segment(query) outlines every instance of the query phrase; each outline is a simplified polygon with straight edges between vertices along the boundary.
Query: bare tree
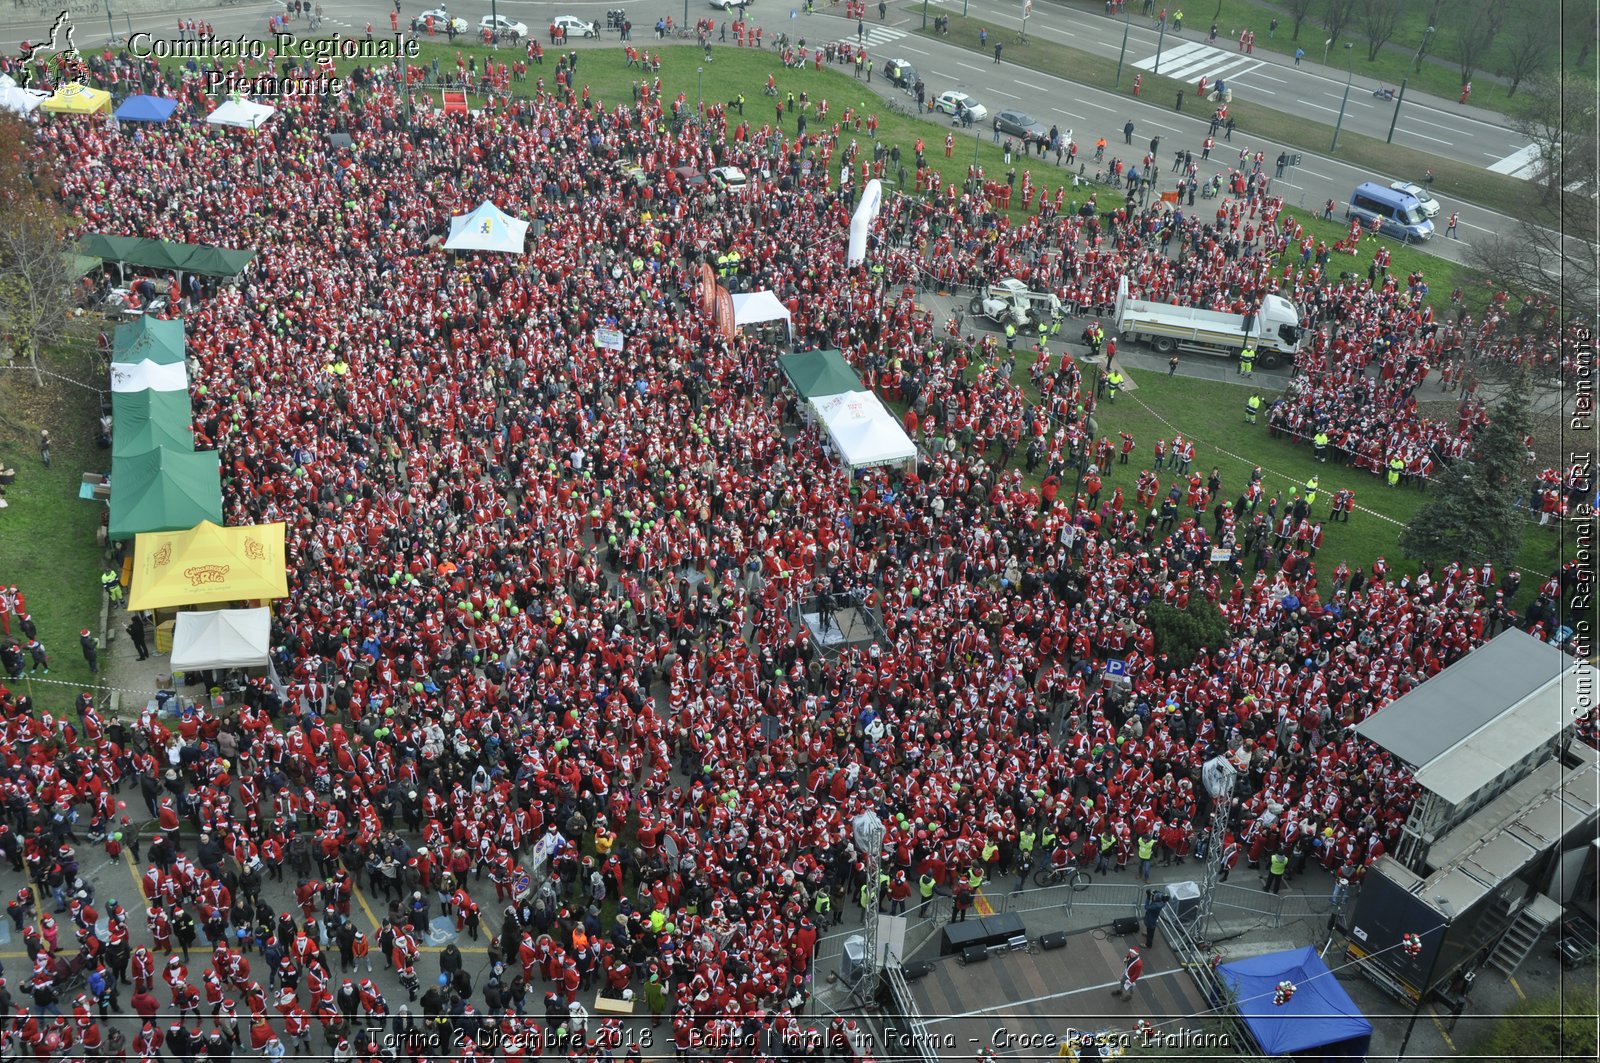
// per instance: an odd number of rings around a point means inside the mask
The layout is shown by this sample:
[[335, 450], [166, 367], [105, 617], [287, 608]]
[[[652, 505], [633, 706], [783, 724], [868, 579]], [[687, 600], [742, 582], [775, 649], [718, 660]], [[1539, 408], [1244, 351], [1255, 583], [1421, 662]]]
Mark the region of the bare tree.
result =
[[9, 337], [14, 356], [25, 356], [35, 372], [36, 384], [44, 386], [41, 357], [46, 348], [62, 340], [73, 305], [71, 270], [59, 220], [44, 204], [30, 203], [20, 209], [7, 210], [0, 225], [0, 331]]
[[1477, 4], [1460, 4], [1454, 9], [1457, 19], [1456, 40], [1458, 60], [1463, 84], [1470, 82], [1473, 75], [1490, 53], [1504, 20], [1507, 0], [1478, 0]]
[[31, 126], [10, 114], [0, 116], [0, 144], [8, 147], [0, 153], [0, 335], [15, 357], [26, 357], [34, 370], [37, 384], [44, 385], [39, 356], [63, 336], [72, 307], [72, 276], [63, 235], [63, 222], [54, 193], [54, 174], [40, 167], [27, 148], [33, 134]]
[[1293, 23], [1292, 39], [1297, 41], [1303, 23], [1310, 13], [1317, 0], [1286, 0], [1283, 6]]
[[1541, 17], [1537, 0], [1518, 0], [1511, 17], [1511, 27], [1506, 37], [1505, 48], [1507, 58], [1505, 72], [1510, 79], [1508, 97], [1514, 96], [1524, 80], [1545, 66], [1556, 44], [1556, 37], [1547, 21]]
[[1369, 62], [1374, 61], [1384, 46], [1395, 35], [1401, 12], [1401, 0], [1361, 0], [1359, 15], [1360, 28], [1368, 40], [1367, 57]]
[[1343, 30], [1350, 24], [1356, 8], [1356, 0], [1323, 0], [1323, 8], [1322, 23], [1328, 33], [1328, 40], [1334, 43], [1338, 41]]
[[1472, 262], [1499, 286], [1531, 306], [1556, 306], [1559, 312], [1546, 317], [1555, 324], [1575, 320], [1592, 322], [1600, 311], [1596, 295], [1600, 277], [1595, 190], [1600, 187], [1600, 139], [1596, 133], [1596, 83], [1592, 79], [1543, 73], [1531, 76], [1512, 125], [1536, 147], [1540, 160], [1539, 197], [1524, 211], [1515, 230], [1502, 237], [1473, 241]]

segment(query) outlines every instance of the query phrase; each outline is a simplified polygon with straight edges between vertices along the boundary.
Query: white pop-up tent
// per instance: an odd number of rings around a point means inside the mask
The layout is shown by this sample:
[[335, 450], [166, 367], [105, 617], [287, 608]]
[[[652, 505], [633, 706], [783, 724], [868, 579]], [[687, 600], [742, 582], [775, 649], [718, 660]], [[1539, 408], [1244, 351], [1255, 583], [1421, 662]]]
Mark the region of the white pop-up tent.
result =
[[239, 99], [230, 99], [220, 105], [208, 115], [206, 120], [208, 124], [255, 130], [265, 124], [276, 112], [276, 107]]
[[453, 217], [450, 223], [450, 232], [444, 246], [449, 250], [479, 250], [520, 254], [524, 252], [524, 242], [529, 223], [506, 214], [491, 202], [486, 201], [466, 215]]
[[171, 666], [174, 671], [259, 667], [268, 664], [271, 620], [269, 608], [179, 612], [174, 625]]
[[898, 464], [914, 460], [918, 451], [895, 416], [887, 410], [871, 391], [841, 393], [812, 400], [813, 407], [841, 460], [852, 469]]
[[749, 325], [764, 324], [770, 322], [783, 321], [792, 340], [792, 315], [771, 290], [732, 294], [731, 298], [733, 303], [735, 327], [740, 328]]
[[111, 391], [119, 393], [134, 393], [144, 391], [173, 392], [188, 391], [189, 383], [186, 363], [180, 361], [163, 364], [147, 359], [131, 363], [114, 363], [110, 369]]
[[19, 87], [13, 78], [8, 75], [0, 75], [0, 110], [6, 110], [25, 115], [37, 109], [51, 93]]

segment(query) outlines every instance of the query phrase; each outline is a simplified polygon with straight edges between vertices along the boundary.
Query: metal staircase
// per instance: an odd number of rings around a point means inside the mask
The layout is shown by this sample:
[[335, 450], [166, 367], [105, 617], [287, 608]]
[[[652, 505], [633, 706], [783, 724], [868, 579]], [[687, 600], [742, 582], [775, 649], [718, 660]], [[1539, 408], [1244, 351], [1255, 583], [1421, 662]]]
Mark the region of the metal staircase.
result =
[[1488, 966], [1504, 974], [1507, 978], [1511, 977], [1549, 928], [1560, 920], [1562, 913], [1560, 905], [1542, 894], [1536, 896], [1517, 912], [1487, 961]]

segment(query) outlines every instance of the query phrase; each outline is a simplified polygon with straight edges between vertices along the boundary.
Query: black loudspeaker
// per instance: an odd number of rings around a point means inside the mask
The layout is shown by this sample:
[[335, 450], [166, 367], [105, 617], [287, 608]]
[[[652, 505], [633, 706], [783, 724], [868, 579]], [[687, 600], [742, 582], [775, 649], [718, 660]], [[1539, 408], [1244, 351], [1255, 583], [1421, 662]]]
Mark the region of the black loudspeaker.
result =
[[1041, 950], [1050, 951], [1064, 948], [1067, 943], [1067, 934], [1063, 932], [1054, 932], [1042, 935], [1038, 938], [1037, 942]]
[[1137, 933], [1139, 924], [1136, 917], [1124, 917], [1114, 920], [1112, 927], [1112, 932], [1118, 935], [1128, 935]]
[[989, 958], [987, 947], [980, 945], [975, 945], [964, 948], [961, 954], [961, 963], [966, 964], [985, 962]]
[[935, 963], [923, 961], [902, 966], [902, 974], [907, 982], [916, 981], [932, 973], [935, 969]]

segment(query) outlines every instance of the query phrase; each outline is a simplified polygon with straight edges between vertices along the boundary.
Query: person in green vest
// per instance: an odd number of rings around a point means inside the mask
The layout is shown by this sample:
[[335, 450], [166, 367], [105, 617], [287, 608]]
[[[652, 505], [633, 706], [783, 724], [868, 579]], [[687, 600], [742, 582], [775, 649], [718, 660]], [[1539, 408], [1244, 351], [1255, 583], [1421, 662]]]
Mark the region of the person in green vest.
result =
[[919, 877], [918, 887], [920, 902], [919, 912], [921, 917], [926, 918], [931, 917], [933, 908], [932, 901], [936, 890], [937, 882], [931, 874], [925, 873]]
[[1304, 496], [1307, 506], [1315, 504], [1320, 484], [1318, 476], [1314, 475], [1307, 480], [1305, 487]]
[[970, 887], [975, 893], [982, 888], [985, 880], [985, 870], [981, 867], [975, 866], [968, 869], [966, 877], [967, 882]]
[[1404, 462], [1400, 457], [1396, 456], [1390, 459], [1387, 466], [1387, 482], [1390, 487], [1398, 487], [1405, 466]]
[[876, 888], [870, 881], [862, 884], [858, 900], [862, 910], [860, 923], [864, 925], [868, 905], [872, 902], [874, 890], [881, 896], [882, 892], [892, 881], [890, 875], [880, 872], [877, 879]]
[[1268, 874], [1264, 887], [1265, 891], [1276, 894], [1280, 892], [1289, 863], [1289, 856], [1285, 853], [1280, 851], [1274, 853], [1270, 858]]
[[1117, 844], [1116, 835], [1107, 829], [1098, 837], [1098, 850], [1094, 867], [1094, 871], [1102, 876], [1107, 875], [1110, 869], [1112, 856]]
[[1013, 351], [1017, 332], [1014, 322], [1007, 321], [1005, 325], [1004, 332], [1007, 352]]
[[1326, 463], [1327, 448], [1331, 439], [1325, 430], [1319, 429], [1313, 438], [1315, 459], [1319, 462]]
[[1256, 355], [1255, 349], [1251, 346], [1246, 346], [1240, 351], [1238, 374], [1244, 376], [1250, 376], [1253, 372], [1253, 365]]
[[1157, 840], [1153, 833], [1147, 832], [1137, 839], [1137, 852], [1139, 863], [1137, 874], [1140, 880], [1147, 884], [1151, 883], [1151, 872], [1152, 862]]
[[826, 927], [830, 925], [837, 925], [837, 921], [833, 916], [833, 906], [831, 894], [825, 885], [818, 892], [813, 903], [813, 909], [818, 918], [818, 927]]
[[1125, 377], [1120, 369], [1112, 369], [1107, 375], [1107, 402], [1115, 403], [1118, 392], [1125, 382]]
[[1257, 418], [1263, 405], [1263, 398], [1258, 394], [1252, 394], [1246, 402], [1245, 417], [1246, 422], [1252, 425], [1257, 424]]
[[1049, 330], [1050, 336], [1052, 340], [1056, 339], [1059, 335], [1062, 323], [1061, 317], [1054, 317], [1050, 323]]
[[103, 589], [107, 595], [113, 608], [120, 604], [122, 597], [122, 589], [119, 575], [115, 570], [108, 568], [103, 572], [101, 579]]
[[1034, 850], [1037, 843], [1037, 834], [1031, 826], [1025, 826], [1018, 834], [1018, 892], [1026, 887], [1027, 876], [1033, 864]]
[[1050, 326], [1047, 320], [1041, 318], [1038, 322], [1037, 326], [1038, 336], [1038, 345], [1041, 353], [1046, 352]]
[[1000, 849], [992, 837], [987, 839], [981, 851], [981, 858], [985, 867], [992, 866], [996, 862]]

